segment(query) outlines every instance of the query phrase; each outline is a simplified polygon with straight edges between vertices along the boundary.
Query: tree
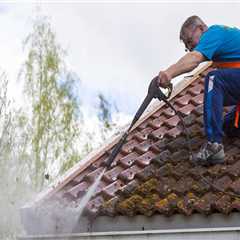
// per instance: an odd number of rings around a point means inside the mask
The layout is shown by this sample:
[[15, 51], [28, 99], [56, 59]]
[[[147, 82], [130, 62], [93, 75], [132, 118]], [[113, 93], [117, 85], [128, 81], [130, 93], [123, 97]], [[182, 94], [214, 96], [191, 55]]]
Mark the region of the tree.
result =
[[27, 101], [30, 110], [29, 114], [31, 122], [31, 147], [32, 159], [31, 163], [32, 177], [36, 189], [41, 189], [44, 183], [44, 175], [48, 181], [49, 175], [51, 179], [59, 174], [60, 169], [65, 170], [74, 164], [80, 157], [75, 142], [79, 135], [77, 116], [79, 112], [79, 103], [71, 93], [71, 86], [74, 81], [68, 74], [63, 60], [65, 53], [56, 41], [56, 37], [47, 18], [40, 17], [34, 21], [32, 33], [29, 34], [24, 43], [24, 46], [27, 51], [27, 58], [20, 76], [24, 79], [24, 91], [27, 97]]

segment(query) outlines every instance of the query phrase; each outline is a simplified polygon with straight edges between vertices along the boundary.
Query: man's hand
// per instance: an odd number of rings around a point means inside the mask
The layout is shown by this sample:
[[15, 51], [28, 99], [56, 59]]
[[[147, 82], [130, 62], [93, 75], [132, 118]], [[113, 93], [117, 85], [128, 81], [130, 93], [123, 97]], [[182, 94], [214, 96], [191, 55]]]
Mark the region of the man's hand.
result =
[[171, 77], [164, 71], [160, 71], [158, 77], [157, 82], [159, 87], [166, 88], [170, 85]]

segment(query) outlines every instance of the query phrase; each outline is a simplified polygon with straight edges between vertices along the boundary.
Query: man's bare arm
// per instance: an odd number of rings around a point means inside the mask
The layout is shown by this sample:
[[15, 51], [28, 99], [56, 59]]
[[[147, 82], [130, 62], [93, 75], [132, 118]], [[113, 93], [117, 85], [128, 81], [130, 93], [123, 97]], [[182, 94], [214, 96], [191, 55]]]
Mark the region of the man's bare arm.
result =
[[168, 86], [169, 86], [171, 79], [177, 76], [187, 72], [191, 71], [195, 68], [202, 62], [206, 60], [206, 59], [200, 52], [194, 51], [189, 53], [188, 53], [181, 58], [178, 62], [172, 65], [167, 69], [164, 71], [160, 71], [158, 77], [158, 83], [161, 87], [165, 88]]
[[185, 55], [176, 63], [172, 65], [167, 69], [165, 71], [166, 73], [171, 79], [175, 77], [184, 73], [192, 71], [192, 70], [198, 66], [201, 62], [206, 61], [206, 59], [201, 53], [197, 51], [192, 51], [194, 52], [190, 52]]

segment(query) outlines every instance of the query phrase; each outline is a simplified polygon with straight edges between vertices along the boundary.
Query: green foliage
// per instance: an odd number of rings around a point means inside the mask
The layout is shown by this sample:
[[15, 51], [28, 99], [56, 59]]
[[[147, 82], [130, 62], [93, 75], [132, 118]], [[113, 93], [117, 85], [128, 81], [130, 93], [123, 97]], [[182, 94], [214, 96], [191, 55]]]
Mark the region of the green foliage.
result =
[[73, 80], [69, 78], [67, 83], [61, 85], [61, 77], [66, 71], [63, 60], [65, 53], [57, 43], [55, 35], [51, 28], [50, 24], [46, 18], [41, 17], [34, 22], [33, 31], [25, 40], [24, 45], [28, 52], [27, 59], [22, 73], [25, 83], [25, 92], [28, 98], [28, 103], [30, 107], [31, 131], [31, 146], [32, 160], [31, 169], [32, 177], [36, 189], [41, 189], [45, 180], [44, 175], [49, 173], [52, 179], [57, 176], [60, 170], [65, 171], [76, 162], [80, 159], [75, 143], [79, 133], [76, 116], [76, 112], [79, 111], [77, 101], [71, 94], [69, 90]]

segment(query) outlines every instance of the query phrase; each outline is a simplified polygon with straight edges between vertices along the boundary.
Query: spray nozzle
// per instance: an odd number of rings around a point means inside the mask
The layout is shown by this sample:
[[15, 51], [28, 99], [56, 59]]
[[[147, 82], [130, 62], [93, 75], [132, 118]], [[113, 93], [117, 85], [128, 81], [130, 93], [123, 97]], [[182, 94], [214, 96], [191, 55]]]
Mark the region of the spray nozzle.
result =
[[157, 98], [161, 100], [168, 99], [171, 95], [173, 87], [172, 83], [171, 82], [167, 88], [168, 91], [166, 95], [165, 95], [159, 87], [158, 78], [158, 76], [157, 76], [153, 78], [148, 88], [148, 95], [152, 96], [153, 98]]

